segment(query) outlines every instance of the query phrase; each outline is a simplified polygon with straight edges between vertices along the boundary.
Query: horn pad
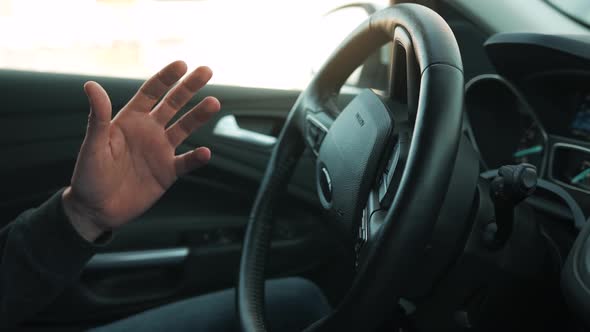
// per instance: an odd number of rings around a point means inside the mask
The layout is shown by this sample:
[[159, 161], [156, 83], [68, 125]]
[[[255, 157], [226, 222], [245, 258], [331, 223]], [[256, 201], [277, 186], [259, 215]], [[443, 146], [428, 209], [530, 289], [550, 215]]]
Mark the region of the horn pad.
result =
[[317, 191], [323, 207], [328, 210], [339, 220], [344, 222], [346, 227], [352, 227], [355, 221], [360, 220], [370, 190], [376, 180], [376, 174], [386, 147], [391, 140], [393, 129], [393, 120], [387, 107], [380, 98], [373, 91], [366, 89], [353, 99], [334, 121], [321, 145], [316, 167]]

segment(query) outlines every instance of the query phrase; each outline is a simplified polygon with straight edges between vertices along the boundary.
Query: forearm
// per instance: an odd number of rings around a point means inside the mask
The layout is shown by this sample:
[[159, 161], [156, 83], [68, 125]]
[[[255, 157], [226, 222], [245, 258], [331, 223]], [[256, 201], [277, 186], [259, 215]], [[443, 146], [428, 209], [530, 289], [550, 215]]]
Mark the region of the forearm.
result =
[[0, 240], [1, 253], [0, 270], [0, 326], [12, 325], [29, 317], [47, 306], [68, 286], [76, 280], [85, 264], [92, 256], [96, 250], [96, 246], [82, 238], [71, 224], [64, 211], [62, 203], [62, 190], [38, 208], [24, 212], [3, 231]]

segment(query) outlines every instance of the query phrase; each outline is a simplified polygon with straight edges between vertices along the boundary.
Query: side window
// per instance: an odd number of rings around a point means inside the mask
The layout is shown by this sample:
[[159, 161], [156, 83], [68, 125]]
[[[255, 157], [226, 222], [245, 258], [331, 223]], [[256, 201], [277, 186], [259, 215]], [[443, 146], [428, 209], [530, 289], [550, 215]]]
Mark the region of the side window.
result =
[[215, 72], [212, 84], [285, 89], [303, 89], [313, 74], [313, 68], [318, 66], [340, 41], [367, 16], [355, 11], [340, 15], [318, 48], [317, 41], [319, 27], [331, 9], [347, 4], [351, 0], [299, 1], [257, 0], [246, 1], [214, 0], [0, 0], [0, 68], [7, 69], [123, 77], [145, 78], [168, 62], [178, 59], [186, 60], [190, 67], [207, 64]]

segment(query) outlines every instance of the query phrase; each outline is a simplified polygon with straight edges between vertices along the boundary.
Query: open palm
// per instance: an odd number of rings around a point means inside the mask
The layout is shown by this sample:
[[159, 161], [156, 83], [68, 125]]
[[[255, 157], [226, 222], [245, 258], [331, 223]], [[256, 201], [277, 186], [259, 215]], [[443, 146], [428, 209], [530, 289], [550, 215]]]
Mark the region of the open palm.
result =
[[87, 82], [84, 87], [89, 99], [91, 109], [86, 137], [80, 151], [70, 186], [63, 193], [64, 209], [77, 230], [87, 239], [93, 240], [104, 231], [116, 228], [139, 216], [156, 202], [178, 177], [207, 163], [210, 158], [210, 150], [204, 147], [176, 156], [175, 148], [220, 109], [219, 101], [212, 97], [207, 97], [173, 124], [166, 126], [172, 118], [213, 75], [208, 67], [198, 67], [178, 84], [174, 84], [188, 71], [185, 62], [178, 61], [170, 64], [146, 82], [124, 108], [111, 120], [112, 108], [108, 95], [102, 87], [94, 82]]

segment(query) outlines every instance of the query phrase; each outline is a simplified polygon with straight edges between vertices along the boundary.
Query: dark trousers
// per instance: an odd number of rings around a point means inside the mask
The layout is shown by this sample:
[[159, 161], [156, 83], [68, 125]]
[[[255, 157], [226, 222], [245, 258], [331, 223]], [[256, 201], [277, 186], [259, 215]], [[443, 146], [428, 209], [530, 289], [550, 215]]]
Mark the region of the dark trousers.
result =
[[[122, 320], [91, 330], [91, 332], [142, 331], [170, 331], [181, 332], [185, 331], [220, 332], [236, 332], [240, 330], [235, 303], [235, 289], [229, 289], [189, 299], [146, 311]], [[310, 281], [300, 278], [288, 278], [267, 281], [265, 290], [266, 306], [266, 315], [270, 331], [300, 331], [329, 313], [331, 309], [326, 299], [319, 288]]]

